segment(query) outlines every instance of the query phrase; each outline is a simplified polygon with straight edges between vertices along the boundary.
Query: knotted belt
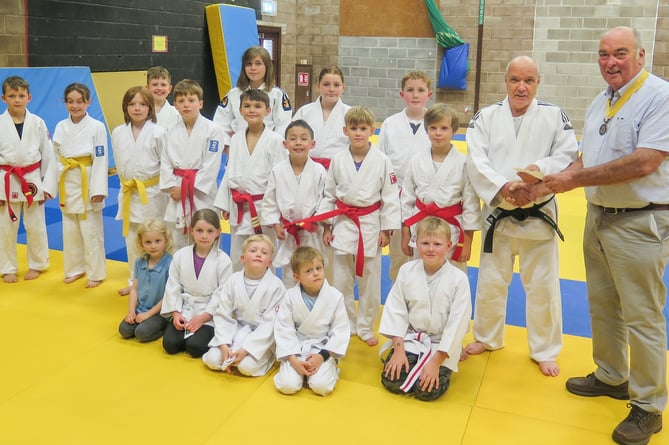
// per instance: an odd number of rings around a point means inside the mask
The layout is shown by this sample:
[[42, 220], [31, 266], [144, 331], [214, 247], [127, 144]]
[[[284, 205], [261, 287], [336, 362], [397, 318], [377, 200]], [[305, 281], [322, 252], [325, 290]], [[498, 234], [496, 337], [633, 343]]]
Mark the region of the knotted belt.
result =
[[429, 216], [433, 216], [438, 217], [455, 226], [459, 229], [459, 233], [458, 242], [451, 258], [457, 261], [459, 260], [464, 242], [464, 232], [460, 223], [456, 216], [462, 214], [463, 211], [462, 202], [446, 207], [438, 207], [435, 203], [425, 204], [417, 198], [416, 201], [416, 206], [419, 212], [413, 216], [405, 220], [404, 224], [409, 227]]
[[367, 207], [357, 207], [348, 205], [337, 199], [336, 203], [337, 209], [297, 221], [292, 224], [300, 225], [304, 225], [322, 221], [336, 216], [343, 215], [349, 218], [356, 226], [358, 230], [358, 243], [356, 259], [356, 275], [362, 278], [364, 266], [364, 246], [359, 217], [373, 213], [381, 207], [381, 200]]
[[195, 177], [199, 169], [187, 169], [175, 168], [173, 171], [174, 174], [182, 178], [181, 183], [181, 197], [182, 211], [185, 218], [187, 214], [186, 209], [186, 203], [188, 202], [190, 206], [189, 211], [189, 217], [188, 219], [189, 223], [184, 226], [183, 230], [185, 235], [188, 231], [188, 227], [194, 210]]
[[232, 200], [237, 204], [237, 224], [241, 224], [243, 218], [244, 208], [244, 203], [248, 203], [248, 206], [254, 233], [258, 234], [262, 234], [262, 228], [259, 221], [257, 209], [254, 202], [263, 198], [263, 194], [252, 195], [247, 193], [242, 193], [235, 189], [231, 189]]
[[523, 221], [529, 217], [535, 217], [541, 219], [552, 227], [562, 241], [564, 241], [564, 237], [554, 220], [540, 209], [549, 202], [554, 199], [554, 196], [540, 204], [536, 204], [531, 207], [525, 208], [518, 208], [511, 210], [505, 210], [498, 207], [486, 218], [490, 225], [485, 237], [483, 252], [488, 253], [492, 253], [493, 249], [493, 238], [495, 226], [500, 220], [510, 216], [514, 217], [517, 221]]
[[317, 224], [314, 222], [306, 222], [303, 220], [296, 222], [291, 222], [285, 218], [280, 214], [280, 222], [287, 233], [293, 236], [296, 242], [296, 246], [300, 247], [299, 230], [305, 230], [309, 232], [314, 232], [317, 228]]
[[328, 171], [331, 163], [331, 159], [327, 158], [320, 158], [312, 157], [311, 159], [316, 162], [322, 165]]
[[22, 167], [7, 165], [1, 165], [0, 168], [5, 171], [4, 184], [5, 194], [7, 201], [7, 207], [9, 216], [12, 222], [16, 222], [17, 218], [10, 205], [10, 175], [14, 175], [19, 181], [21, 187], [21, 191], [25, 196], [29, 207], [31, 205], [34, 199], [33, 192], [24, 177], [24, 175], [36, 170], [40, 167], [40, 161], [24, 167]]
[[60, 156], [60, 161], [63, 165], [64, 169], [60, 177], [59, 184], [59, 204], [61, 209], [66, 207], [66, 188], [65, 173], [69, 170], [75, 168], [79, 168], [81, 172], [81, 191], [83, 206], [84, 209], [82, 219], [86, 220], [86, 213], [88, 194], [88, 177], [87, 168], [93, 164], [90, 156], [83, 156], [67, 158]]
[[159, 175], [153, 177], [147, 180], [142, 180], [135, 178], [125, 179], [119, 175], [121, 184], [121, 191], [123, 194], [123, 220], [122, 233], [124, 237], [128, 234], [130, 219], [130, 211], [131, 197], [132, 193], [136, 191], [139, 196], [140, 202], [144, 205], [148, 204], [148, 198], [146, 192], [146, 188], [159, 184]]

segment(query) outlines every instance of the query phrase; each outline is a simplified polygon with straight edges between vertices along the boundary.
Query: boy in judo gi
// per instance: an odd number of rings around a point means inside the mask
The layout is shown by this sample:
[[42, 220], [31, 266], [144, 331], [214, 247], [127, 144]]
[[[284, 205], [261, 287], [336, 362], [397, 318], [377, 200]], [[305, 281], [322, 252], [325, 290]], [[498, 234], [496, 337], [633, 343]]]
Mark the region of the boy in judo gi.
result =
[[338, 360], [345, 354], [350, 338], [348, 319], [343, 296], [338, 290], [328, 284], [325, 275], [323, 256], [319, 251], [311, 247], [304, 246], [297, 249], [290, 260], [294, 279], [298, 284], [288, 290], [280, 306], [274, 328], [277, 356], [281, 363], [279, 371], [274, 378], [276, 389], [285, 394], [294, 394], [303, 387], [305, 377], [311, 390], [323, 397], [333, 391], [339, 375]]
[[381, 350], [392, 348], [385, 361], [381, 379], [385, 388], [396, 394], [408, 394], [424, 401], [434, 400], [442, 396], [449, 387], [451, 374], [458, 369], [457, 365], [461, 355], [463, 338], [468, 329], [471, 316], [471, 295], [467, 275], [447, 260], [447, 255], [452, 245], [450, 226], [445, 220], [430, 216], [419, 222], [417, 230], [417, 249], [421, 259], [408, 262], [400, 268], [397, 278], [387, 298], [381, 319], [379, 332], [390, 339]]

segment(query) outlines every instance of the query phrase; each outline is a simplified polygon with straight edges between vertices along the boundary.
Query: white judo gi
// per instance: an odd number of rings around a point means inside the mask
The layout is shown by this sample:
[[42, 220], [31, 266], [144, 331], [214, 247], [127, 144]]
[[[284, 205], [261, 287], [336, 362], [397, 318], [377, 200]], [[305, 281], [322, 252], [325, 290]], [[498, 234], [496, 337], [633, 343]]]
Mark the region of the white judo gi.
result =
[[171, 127], [181, 120], [181, 117], [179, 113], [173, 105], [166, 101], [160, 111], [156, 116], [157, 120], [157, 124], [166, 129]]
[[[562, 327], [557, 237], [553, 228], [543, 220], [532, 216], [521, 222], [513, 217], [506, 217], [498, 222], [495, 229], [492, 253], [482, 252], [477, 287], [474, 320], [474, 338], [491, 351], [503, 347], [505, 312], [508, 286], [512, 277], [514, 257], [519, 256], [521, 277], [526, 293], [528, 339], [531, 358], [538, 362], [555, 360], [561, 349], [561, 331]], [[468, 152], [467, 169], [472, 186], [484, 204], [482, 211], [482, 239], [491, 225], [486, 220], [496, 207], [511, 211], [515, 207], [502, 199], [499, 192], [506, 182], [518, 180], [515, 168], [523, 168], [530, 164], [536, 164], [544, 174], [557, 173], [566, 167], [577, 158], [577, 144], [569, 118], [557, 106], [534, 100], [521, 118], [517, 136], [507, 96], [503, 101], [482, 109], [471, 121], [467, 133]], [[557, 206], [554, 199], [540, 209], [557, 222]], [[538, 203], [550, 200], [551, 196], [539, 198]]]
[[[397, 176], [400, 189], [402, 189], [409, 166], [410, 159], [415, 155], [430, 150], [431, 144], [423, 123], [414, 131], [405, 109], [388, 117], [383, 122], [379, 133], [378, 148], [389, 157]], [[390, 278], [394, 281], [401, 266], [410, 259], [401, 251], [401, 232], [396, 232], [391, 238], [389, 249], [390, 267], [389, 272]]]
[[275, 359], [274, 326], [277, 311], [285, 293], [285, 288], [280, 279], [268, 269], [251, 295], [248, 294], [243, 271], [235, 272], [232, 276], [216, 293], [214, 297], [218, 302], [214, 314], [215, 336], [209, 343], [210, 349], [203, 357], [204, 363], [213, 370], [220, 370], [223, 363], [219, 345], [229, 345], [233, 351], [242, 348], [248, 352], [247, 356], [239, 362], [237, 368], [240, 373], [249, 376], [263, 376], [273, 366]]
[[[216, 125], [223, 129], [225, 137], [223, 144], [229, 147], [233, 135], [247, 128], [247, 124], [240, 112], [240, 98], [243, 91], [237, 87], [233, 87], [226, 95], [217, 108], [213, 120]], [[278, 87], [273, 87], [270, 91], [266, 91], [264, 83], [257, 88], [263, 90], [269, 95], [271, 113], [263, 119], [266, 127], [278, 133], [283, 137], [286, 127], [290, 123], [292, 115], [292, 108], [286, 92]]]
[[311, 158], [322, 158], [331, 159], [335, 154], [348, 148], [349, 144], [349, 140], [343, 131], [345, 124], [344, 116], [351, 106], [344, 104], [340, 98], [331, 111], [326, 121], [323, 120], [323, 112], [320, 97], [314, 101], [299, 108], [292, 119], [294, 120], [303, 119], [310, 125], [314, 132], [315, 147], [310, 152]]
[[[340, 215], [329, 221], [332, 225], [333, 240], [331, 245], [335, 252], [333, 285], [344, 294], [351, 332], [364, 340], [374, 337], [374, 324], [380, 308], [381, 250], [377, 242], [381, 230], [397, 230], [400, 226], [400, 208], [397, 181], [390, 160], [373, 146], [367, 154], [358, 171], [349, 149], [334, 155], [326, 180], [325, 191], [318, 213], [322, 214], [337, 209], [339, 202], [347, 206], [366, 208], [381, 202], [381, 208], [359, 218], [360, 228], [347, 216]], [[359, 292], [358, 314], [356, 318], [353, 289], [355, 276], [355, 262], [359, 254], [359, 238], [361, 232], [364, 260], [364, 272], [358, 280]]]
[[146, 121], [137, 138], [133, 136], [131, 122], [117, 127], [112, 131], [112, 146], [117, 174], [119, 175], [121, 187], [118, 194], [118, 211], [115, 219], [124, 221], [124, 235], [126, 239], [126, 247], [131, 279], [134, 272], [134, 265], [138, 255], [136, 248], [136, 230], [140, 222], [153, 218], [163, 220], [165, 213], [168, 197], [165, 193], [161, 192], [159, 185], [160, 173], [160, 157], [165, 148], [166, 136], [164, 128], [150, 121]]
[[[216, 247], [212, 248], [205, 260], [198, 277], [195, 273], [195, 267], [193, 259], [194, 251], [194, 246], [187, 246], [180, 249], [174, 254], [170, 266], [168, 279], [165, 288], [161, 310], [161, 316], [170, 319], [174, 311], [179, 312], [188, 320], [205, 312], [213, 315], [218, 304], [218, 299], [212, 297], [217, 289], [229, 280], [232, 275], [231, 262], [227, 254]], [[204, 324], [214, 327], [214, 322], [211, 320]]]
[[[283, 138], [277, 133], [265, 126], [263, 133], [257, 141], [252, 153], [249, 152], [245, 132], [236, 133], [231, 140], [227, 164], [224, 176], [213, 203], [215, 207], [223, 211], [229, 212], [229, 220], [231, 233], [230, 254], [235, 272], [243, 269], [240, 259], [242, 252], [241, 247], [244, 240], [250, 235], [255, 233], [249, 202], [236, 203], [233, 197], [233, 190], [244, 195], [250, 195], [258, 216], [257, 222], [262, 225], [261, 199], [266, 190], [271, 170], [279, 162], [288, 158], [287, 151], [283, 146]], [[275, 233], [273, 227], [263, 227], [263, 231], [272, 241], [276, 245]], [[240, 218], [240, 206], [243, 213]]]
[[[190, 222], [190, 217], [195, 210], [212, 207], [213, 202], [217, 187], [217, 179], [221, 162], [223, 132], [208, 119], [201, 115], [196, 120], [190, 135], [189, 135], [182, 120], [167, 130], [165, 149], [161, 155], [160, 166], [160, 189], [168, 194], [168, 200], [164, 219], [172, 227], [175, 248], [182, 247], [190, 242], [187, 232]], [[177, 201], [169, 198], [169, 190], [173, 187], [181, 187], [182, 200]], [[183, 176], [179, 176], [175, 172], [182, 170], [195, 175], [192, 183]], [[192, 195], [188, 191], [189, 183], [193, 188]]]
[[90, 281], [101, 281], [106, 277], [106, 270], [102, 210], [105, 206], [104, 202], [90, 202], [93, 196], [108, 196], [108, 155], [107, 132], [104, 124], [87, 114], [81, 121], [75, 124], [70, 118], [61, 121], [57, 124], [53, 137], [53, 144], [56, 156], [60, 158], [58, 169], [60, 201], [63, 218], [63, 260], [66, 279], [85, 273]]
[[[378, 332], [388, 338], [403, 337], [406, 351], [422, 357], [430, 351], [439, 351], [446, 352], [448, 356], [441, 365], [457, 373], [464, 335], [468, 330], [472, 312], [470, 287], [467, 275], [447, 261], [433, 276], [426, 275], [422, 260], [413, 260], [403, 265], [385, 303]], [[416, 334], [426, 334], [430, 340], [419, 341]]]
[[304, 301], [300, 284], [288, 289], [280, 306], [274, 328], [277, 358], [281, 362], [279, 371], [274, 378], [276, 389], [285, 394], [292, 394], [302, 389], [304, 378], [291, 365], [288, 359], [292, 354], [304, 361], [309, 354], [317, 353], [323, 349], [330, 353], [330, 358], [322, 364], [315, 374], [307, 378], [309, 387], [317, 394], [326, 395], [332, 392], [338, 380], [338, 360], [345, 355], [350, 338], [348, 317], [346, 312], [343, 295], [325, 280], [313, 307], [310, 311]]
[[[10, 114], [6, 109], [0, 116], [0, 157], [0, 201], [6, 201], [0, 208], [0, 275], [16, 274], [18, 269], [16, 247], [19, 222], [22, 214], [27, 237], [28, 268], [39, 271], [47, 269], [49, 265], [48, 243], [44, 207], [37, 202], [43, 200], [45, 191], [54, 198], [57, 194], [57, 166], [47, 127], [42, 119], [26, 110], [21, 139]], [[10, 216], [10, 207], [15, 217], [15, 222]], [[26, 194], [34, 201], [28, 206], [28, 198]], [[30, 171], [16, 171], [16, 167]], [[25, 181], [23, 188], [19, 177]]]
[[[436, 204], [440, 209], [462, 203], [462, 214], [455, 216], [463, 230], [480, 230], [480, 206], [479, 199], [469, 181], [465, 165], [467, 157], [452, 147], [445, 159], [439, 166], [435, 166], [430, 150], [420, 152], [411, 158], [406, 170], [400, 198], [403, 222], [419, 213], [416, 203], [417, 199], [424, 204]], [[458, 243], [460, 230], [456, 225], [450, 224], [453, 247], [446, 258], [450, 258]], [[411, 226], [412, 240], [415, 244], [416, 229], [417, 224]], [[465, 264], [453, 264], [462, 269]]]
[[322, 226], [314, 223], [307, 228], [300, 229], [291, 223], [313, 216], [316, 212], [322, 199], [327, 172], [323, 166], [308, 158], [300, 177], [296, 177], [288, 158], [275, 165], [271, 171], [262, 203], [261, 221], [264, 226], [271, 226], [275, 224], [289, 225], [285, 235], [285, 239], [278, 241], [278, 248], [273, 260], [273, 266], [278, 267], [283, 267], [282, 276], [284, 284], [291, 287], [295, 284], [290, 265], [290, 260], [297, 247], [297, 238], [302, 246], [310, 246], [321, 252], [325, 250], [322, 240]]

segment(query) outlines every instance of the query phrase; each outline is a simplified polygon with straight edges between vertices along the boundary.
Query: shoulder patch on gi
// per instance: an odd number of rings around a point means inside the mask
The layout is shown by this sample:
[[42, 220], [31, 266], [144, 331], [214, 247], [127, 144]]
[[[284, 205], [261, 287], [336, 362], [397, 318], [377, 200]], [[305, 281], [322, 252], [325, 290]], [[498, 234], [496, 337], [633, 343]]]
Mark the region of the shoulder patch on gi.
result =
[[105, 155], [105, 149], [103, 145], [97, 145], [99, 146], [95, 146], [95, 156], [97, 157], [101, 157]]
[[396, 184], [397, 182], [397, 178], [395, 172], [390, 172], [389, 175], [390, 183], [392, 184]]
[[219, 141], [213, 139], [209, 141], [209, 146], [208, 151], [213, 152], [218, 152], [219, 148]]
[[478, 110], [473, 116], [468, 126], [470, 128], [474, 128], [474, 122], [479, 118], [481, 111], [482, 110]]
[[282, 107], [284, 111], [288, 111], [292, 110], [290, 100], [286, 92], [282, 90]]
[[228, 95], [226, 95], [221, 101], [219, 105], [223, 108], [226, 108], [229, 102]]
[[569, 117], [565, 112], [561, 111], [561, 114], [562, 120], [564, 124], [563, 130], [573, 130], [573, 125], [572, 125]]

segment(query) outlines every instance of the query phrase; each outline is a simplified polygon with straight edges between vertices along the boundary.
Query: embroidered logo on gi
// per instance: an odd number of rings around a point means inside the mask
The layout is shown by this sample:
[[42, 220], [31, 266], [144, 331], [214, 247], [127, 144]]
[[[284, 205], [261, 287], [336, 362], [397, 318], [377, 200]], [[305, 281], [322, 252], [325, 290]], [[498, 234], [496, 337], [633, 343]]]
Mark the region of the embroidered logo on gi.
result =
[[276, 304], [274, 308], [275, 313], [278, 313], [280, 306], [279, 304]]
[[99, 145], [95, 147], [95, 156], [97, 157], [101, 157], [105, 155], [104, 145]]
[[12, 192], [11, 195], [12, 200], [17, 200], [18, 198], [18, 192]]
[[27, 183], [28, 187], [28, 190], [23, 194], [26, 196], [36, 196], [38, 189], [37, 185], [33, 183]]
[[397, 178], [395, 173], [391, 171], [389, 175], [391, 184], [396, 184], [397, 182]]
[[209, 147], [209, 151], [214, 153], [218, 152], [219, 146], [219, 141], [217, 140], [210, 140]]
[[222, 108], [226, 108], [229, 100], [227, 94], [222, 100], [220, 103], [220, 105]]
[[286, 92], [283, 92], [282, 101], [282, 106], [284, 111], [289, 111], [292, 109], [290, 101], [288, 96]]

